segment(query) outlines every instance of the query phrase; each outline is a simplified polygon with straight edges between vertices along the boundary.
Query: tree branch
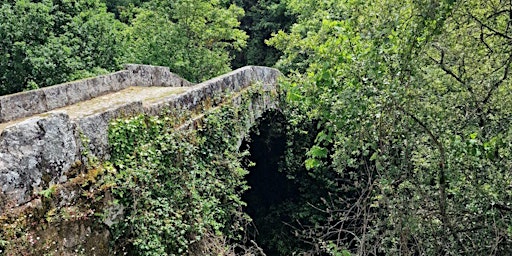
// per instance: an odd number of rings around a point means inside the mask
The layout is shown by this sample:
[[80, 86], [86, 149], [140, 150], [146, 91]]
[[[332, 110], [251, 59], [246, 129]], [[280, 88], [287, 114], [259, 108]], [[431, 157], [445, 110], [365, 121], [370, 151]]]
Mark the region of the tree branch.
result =
[[447, 227], [451, 227], [449, 221], [448, 216], [446, 212], [447, 206], [446, 188], [447, 186], [445, 168], [446, 161], [446, 157], [445, 150], [442, 144], [427, 126], [421, 120], [411, 113], [402, 108], [401, 106], [397, 105], [397, 108], [402, 112], [414, 120], [417, 124], [421, 126], [426, 133], [427, 133], [438, 149], [440, 153], [439, 168], [440, 168], [438, 178], [439, 194], [440, 192], [439, 199], [440, 211], [441, 217], [443, 224]]
[[441, 54], [441, 59], [439, 60], [437, 60], [430, 56], [428, 56], [432, 61], [441, 67], [441, 68], [444, 72], [452, 77], [462, 85], [472, 94], [473, 94], [473, 91], [471, 87], [466, 85], [466, 82], [460, 77], [456, 74], [449, 68], [446, 66], [444, 60], [445, 54], [444, 50], [440, 47], [435, 45], [432, 46], [437, 49]]
[[494, 53], [493, 49], [489, 46], [485, 40], [484, 35], [485, 34], [483, 28], [483, 26], [481, 26], [480, 29], [480, 40], [486, 47], [489, 51], [490, 53]]
[[501, 79], [495, 82], [491, 88], [488, 92], [487, 95], [482, 102], [482, 104], [486, 104], [489, 100], [491, 97], [493, 93], [508, 77], [509, 71], [512, 61], [512, 53], [507, 60], [504, 66], [505, 67], [503, 75]]
[[509, 36], [501, 32], [500, 32], [484, 23], [481, 21], [479, 19], [469, 12], [468, 11], [469, 16], [482, 26], [486, 28], [492, 32], [496, 35], [500, 36], [509, 40], [512, 40], [512, 37]]

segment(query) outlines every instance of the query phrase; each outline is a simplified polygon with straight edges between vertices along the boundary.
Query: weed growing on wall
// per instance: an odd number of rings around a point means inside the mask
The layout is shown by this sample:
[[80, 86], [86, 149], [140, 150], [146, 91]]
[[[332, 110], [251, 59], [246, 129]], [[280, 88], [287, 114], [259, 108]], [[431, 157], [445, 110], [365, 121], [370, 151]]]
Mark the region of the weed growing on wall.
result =
[[[241, 194], [248, 188], [243, 178], [248, 172], [242, 168], [240, 160], [247, 153], [239, 152], [240, 135], [246, 134], [248, 121], [254, 117], [249, 106], [251, 100], [242, 98], [242, 104], [231, 104], [216, 108], [198, 122], [195, 130], [188, 129], [176, 130], [182, 118], [176, 118], [176, 114], [157, 117], [139, 116], [130, 119], [114, 121], [110, 126], [109, 140], [112, 147], [111, 160], [115, 167], [116, 172], [113, 178], [116, 185], [113, 191], [118, 200], [125, 208], [124, 219], [116, 225], [114, 234], [118, 248], [134, 251], [139, 255], [183, 255], [190, 252], [190, 248], [198, 245], [209, 233], [233, 241], [241, 238], [243, 227], [248, 217], [241, 211], [243, 204]], [[254, 91], [240, 96], [253, 98], [260, 92]]]

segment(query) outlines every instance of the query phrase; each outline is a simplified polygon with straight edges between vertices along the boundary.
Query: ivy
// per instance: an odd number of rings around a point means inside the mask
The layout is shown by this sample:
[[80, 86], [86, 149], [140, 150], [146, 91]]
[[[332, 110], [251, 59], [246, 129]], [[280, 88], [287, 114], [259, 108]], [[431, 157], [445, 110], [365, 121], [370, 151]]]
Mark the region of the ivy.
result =
[[212, 110], [198, 122], [196, 130], [186, 129], [176, 130], [180, 125], [179, 120], [185, 119], [186, 113], [175, 111], [158, 117], [141, 115], [128, 119], [120, 119], [111, 123], [109, 131], [109, 140], [111, 147], [111, 161], [116, 170], [111, 177], [116, 185], [113, 189], [113, 193], [117, 199], [126, 209], [124, 219], [115, 226], [115, 243], [121, 247], [132, 248], [136, 255], [182, 255], [190, 252], [191, 248], [212, 235], [222, 237], [230, 241], [236, 241], [243, 233], [243, 227], [249, 218], [240, 210], [245, 204], [241, 199], [241, 194], [248, 188], [244, 179], [247, 172], [242, 166], [241, 160], [247, 152], [239, 152], [238, 146], [242, 136], [247, 133], [247, 125], [253, 115], [249, 106], [251, 99], [262, 94], [257, 89], [241, 95], [241, 105], [227, 104]]

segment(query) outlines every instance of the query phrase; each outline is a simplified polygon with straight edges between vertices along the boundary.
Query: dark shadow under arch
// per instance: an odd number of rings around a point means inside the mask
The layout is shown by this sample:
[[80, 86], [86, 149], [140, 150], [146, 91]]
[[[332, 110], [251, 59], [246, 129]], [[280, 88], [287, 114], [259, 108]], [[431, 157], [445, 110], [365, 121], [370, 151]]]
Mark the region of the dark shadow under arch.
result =
[[[246, 178], [250, 189], [244, 193], [243, 199], [247, 204], [245, 211], [253, 220], [254, 225], [249, 232], [253, 235], [257, 243], [264, 251], [267, 256], [282, 255], [278, 247], [287, 246], [287, 239], [293, 239], [290, 227], [284, 224], [291, 221], [285, 209], [287, 205], [291, 205], [298, 197], [298, 190], [293, 181], [288, 179], [285, 174], [279, 171], [279, 166], [284, 157], [286, 150], [286, 126], [284, 117], [279, 111], [266, 111], [259, 120], [257, 126], [249, 133], [249, 139], [244, 141], [241, 146], [240, 150], [249, 150], [250, 156], [245, 160], [249, 173]], [[277, 240], [281, 241], [283, 244], [274, 243]]]

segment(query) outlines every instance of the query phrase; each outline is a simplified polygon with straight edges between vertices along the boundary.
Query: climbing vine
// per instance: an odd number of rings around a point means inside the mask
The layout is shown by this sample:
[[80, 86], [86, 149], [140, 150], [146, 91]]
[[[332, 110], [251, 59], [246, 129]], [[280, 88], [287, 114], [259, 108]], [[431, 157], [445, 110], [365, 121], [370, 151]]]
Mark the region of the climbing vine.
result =
[[242, 167], [241, 160], [246, 153], [238, 150], [242, 135], [247, 133], [247, 125], [254, 116], [250, 106], [249, 98], [254, 99], [261, 95], [261, 90], [253, 90], [243, 94], [239, 104], [230, 104], [217, 107], [199, 121], [195, 122], [196, 129], [175, 129], [181, 125], [179, 121], [184, 119], [183, 114], [175, 113], [154, 117], [141, 115], [133, 118], [115, 121], [110, 126], [109, 139], [112, 150], [111, 161], [116, 170], [112, 177], [114, 185], [113, 192], [119, 203], [125, 207], [124, 219], [115, 226], [114, 237], [119, 250], [134, 251], [136, 255], [182, 255], [198, 249], [204, 252], [205, 248], [201, 248], [201, 240], [217, 237], [230, 241], [241, 241], [248, 218], [241, 210], [245, 204], [240, 197], [247, 187], [244, 177], [248, 172]]

